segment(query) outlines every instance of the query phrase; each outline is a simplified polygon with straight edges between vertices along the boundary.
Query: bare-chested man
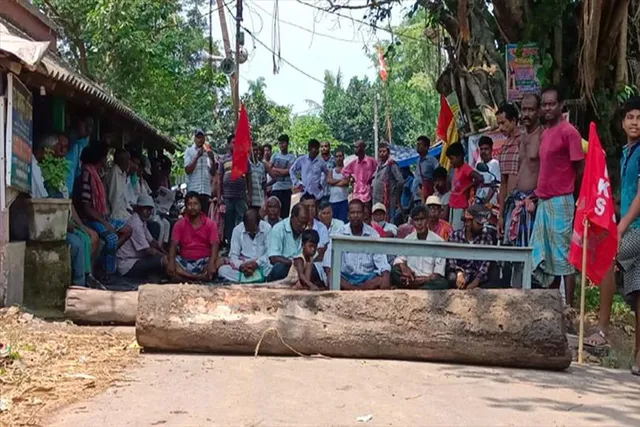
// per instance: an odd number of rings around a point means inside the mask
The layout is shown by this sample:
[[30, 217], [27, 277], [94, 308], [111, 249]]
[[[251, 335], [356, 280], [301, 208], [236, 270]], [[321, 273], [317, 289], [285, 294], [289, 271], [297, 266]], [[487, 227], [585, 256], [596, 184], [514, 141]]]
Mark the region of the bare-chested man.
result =
[[[529, 246], [531, 234], [535, 217], [536, 203], [534, 191], [537, 185], [540, 164], [539, 153], [542, 128], [539, 122], [540, 98], [534, 94], [528, 94], [522, 99], [520, 121], [527, 133], [523, 133], [518, 155], [518, 172], [515, 178], [515, 186], [512, 192], [506, 195], [504, 202], [503, 215], [500, 219], [500, 228], [504, 230], [504, 240], [505, 244], [521, 247]], [[517, 286], [521, 283], [522, 265], [516, 265], [512, 283]]]

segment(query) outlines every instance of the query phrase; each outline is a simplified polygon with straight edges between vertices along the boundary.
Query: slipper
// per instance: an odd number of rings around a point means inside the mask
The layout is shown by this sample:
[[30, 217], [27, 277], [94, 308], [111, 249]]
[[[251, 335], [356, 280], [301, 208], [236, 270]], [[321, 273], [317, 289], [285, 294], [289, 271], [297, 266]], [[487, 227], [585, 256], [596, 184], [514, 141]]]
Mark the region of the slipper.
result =
[[[609, 349], [610, 345], [606, 336], [604, 332], [600, 329], [597, 330], [597, 331], [592, 334], [584, 340], [584, 346], [587, 347], [594, 349]], [[596, 344], [588, 342], [588, 340], [594, 336], [595, 335], [596, 335], [601, 338], [602, 342], [600, 343], [596, 343]]]
[[631, 368], [631, 374], [635, 376], [640, 376], [640, 367], [637, 365], [633, 365]]

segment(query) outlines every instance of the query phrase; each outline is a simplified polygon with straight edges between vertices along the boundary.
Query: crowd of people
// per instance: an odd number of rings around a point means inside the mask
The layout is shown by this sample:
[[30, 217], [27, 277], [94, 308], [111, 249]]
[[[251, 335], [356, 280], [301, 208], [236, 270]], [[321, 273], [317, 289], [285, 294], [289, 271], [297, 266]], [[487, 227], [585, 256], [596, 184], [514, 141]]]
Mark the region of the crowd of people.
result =
[[[118, 271], [121, 276], [145, 279], [159, 275], [182, 281], [226, 281], [240, 283], [287, 281], [296, 289], [322, 290], [330, 288], [332, 236], [357, 236], [374, 239], [388, 238], [460, 243], [477, 246], [498, 245], [533, 248], [534, 286], [555, 289], [564, 281], [567, 306], [573, 304], [576, 272], [568, 258], [573, 229], [575, 206], [583, 173], [585, 148], [578, 130], [563, 116], [563, 97], [559, 88], [543, 88], [541, 95], [526, 94], [519, 109], [510, 103], [499, 107], [495, 118], [507, 141], [494, 153], [493, 140], [485, 136], [478, 140], [479, 156], [474, 165], [466, 162], [470, 157], [461, 143], [450, 144], [445, 151], [452, 170], [445, 169], [429, 152], [430, 138], [421, 135], [416, 141], [418, 160], [415, 169], [398, 167], [387, 144], [381, 143], [375, 158], [367, 155], [365, 141], [355, 141], [354, 158], [347, 162], [343, 150], [332, 150], [329, 142], [309, 141], [307, 154], [297, 157], [289, 151], [289, 136], [279, 136], [277, 151], [270, 145], [254, 146], [243, 176], [233, 179], [234, 136], [227, 137], [225, 155], [217, 156], [206, 142], [206, 133], [199, 128], [184, 155], [187, 180], [184, 211], [178, 220], [157, 216], [152, 193], [162, 180], [163, 160], [157, 170], [146, 157], [137, 152], [116, 151], [111, 169], [106, 171], [107, 150], [102, 144], [87, 144], [87, 130], [80, 126], [75, 137], [52, 136], [45, 138], [35, 151], [33, 180], [42, 179], [36, 167], [43, 148], [71, 160], [67, 188], [74, 191], [50, 197], [72, 197], [74, 206], [68, 240], [74, 251], [74, 284], [85, 285], [101, 239], [100, 270], [108, 276]], [[497, 262], [359, 253], [343, 253], [340, 289], [359, 290], [398, 288], [421, 289], [520, 287], [523, 279], [521, 266]], [[617, 266], [624, 272], [625, 293], [636, 305], [640, 300], [640, 194], [637, 189], [640, 164], [640, 98], [632, 98], [625, 104], [623, 124], [628, 139], [621, 164], [620, 249]], [[615, 288], [613, 268], [603, 284], [601, 328], [586, 340], [594, 346], [606, 342], [608, 311]], [[34, 183], [34, 187], [46, 191], [42, 183]]]

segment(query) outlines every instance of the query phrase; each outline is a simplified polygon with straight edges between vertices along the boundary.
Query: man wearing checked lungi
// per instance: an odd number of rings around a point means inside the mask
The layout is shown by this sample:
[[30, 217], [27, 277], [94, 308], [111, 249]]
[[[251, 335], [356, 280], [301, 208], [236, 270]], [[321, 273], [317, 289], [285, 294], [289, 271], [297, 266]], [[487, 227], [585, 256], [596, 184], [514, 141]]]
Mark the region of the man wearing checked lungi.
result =
[[564, 99], [560, 90], [554, 86], [543, 89], [541, 107], [546, 126], [542, 134], [539, 153], [540, 165], [537, 187], [535, 193], [539, 200], [531, 240], [533, 252], [534, 278], [544, 287], [558, 288], [561, 276], [564, 280], [567, 306], [573, 303], [575, 283], [575, 270], [568, 260], [572, 234], [575, 209], [575, 201], [578, 194], [584, 166], [584, 155], [581, 135], [569, 122], [563, 119], [562, 110]]

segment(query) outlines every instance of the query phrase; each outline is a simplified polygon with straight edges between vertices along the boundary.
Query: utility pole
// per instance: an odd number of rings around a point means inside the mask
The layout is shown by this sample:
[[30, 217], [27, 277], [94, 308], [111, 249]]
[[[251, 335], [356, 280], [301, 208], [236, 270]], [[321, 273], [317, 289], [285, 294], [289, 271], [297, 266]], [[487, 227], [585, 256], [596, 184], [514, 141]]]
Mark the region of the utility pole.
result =
[[[221, 32], [225, 54], [225, 57], [230, 59], [233, 57], [232, 53], [231, 46], [228, 29], [225, 16], [225, 6], [223, 0], [216, 0], [217, 8], [220, 22]], [[236, 117], [237, 115], [238, 107], [236, 103], [236, 75], [235, 73], [230, 76], [230, 85], [234, 111], [236, 111]]]
[[374, 111], [373, 109], [374, 119], [373, 127], [374, 135], [374, 158], [377, 158], [378, 154], [379, 145], [378, 116], [378, 109], [377, 94], [374, 93], [373, 100], [373, 105]]
[[239, 88], [240, 70], [240, 51], [241, 47], [244, 43], [244, 35], [241, 31], [241, 23], [243, 19], [243, 7], [242, 0], [237, 0], [236, 5], [236, 30], [235, 63], [236, 68], [235, 75], [234, 119], [237, 126], [238, 120], [240, 104]]

